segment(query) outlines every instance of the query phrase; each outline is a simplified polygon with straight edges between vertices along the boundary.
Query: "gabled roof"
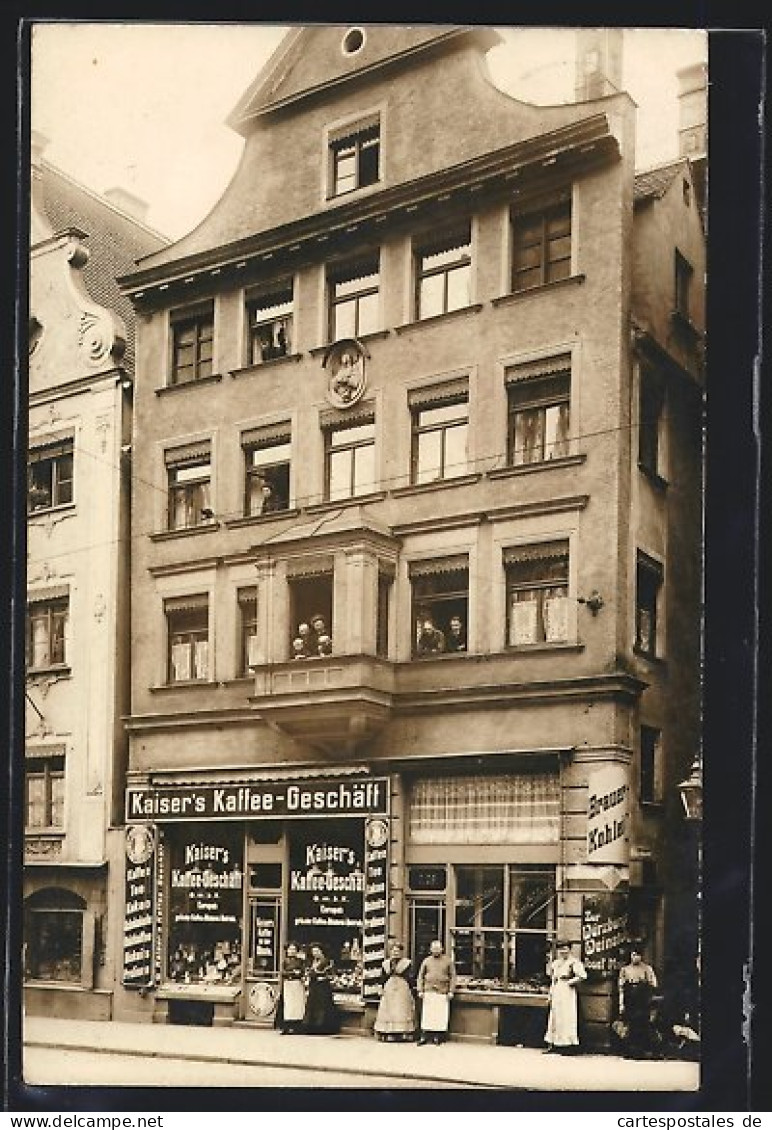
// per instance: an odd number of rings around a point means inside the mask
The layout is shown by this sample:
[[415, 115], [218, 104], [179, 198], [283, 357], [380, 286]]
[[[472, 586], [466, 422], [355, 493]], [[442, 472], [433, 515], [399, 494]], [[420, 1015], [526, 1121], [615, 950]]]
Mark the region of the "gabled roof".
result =
[[318, 25], [296, 28], [287, 34], [229, 116], [228, 123], [237, 132], [248, 134], [252, 120], [260, 115], [324, 89], [333, 88], [347, 79], [375, 71], [402, 59], [456, 40], [463, 36], [476, 39], [486, 50], [500, 41], [500, 36], [493, 29], [481, 27], [372, 25], [358, 27], [364, 39], [362, 47], [348, 54], [343, 46], [348, 32], [356, 30], [345, 26]]
[[680, 158], [673, 161], [636, 174], [634, 184], [634, 202], [638, 203], [650, 199], [659, 199], [663, 197], [677, 176], [688, 163], [688, 158]]
[[127, 328], [126, 365], [133, 368], [134, 311], [131, 301], [119, 288], [115, 279], [136, 267], [137, 260], [168, 245], [170, 241], [151, 228], [117, 208], [106, 199], [88, 189], [46, 161], [41, 161], [41, 202], [47, 218], [55, 232], [73, 228], [82, 231], [87, 237], [84, 242], [91, 255], [82, 273], [89, 293], [95, 301], [119, 314]]

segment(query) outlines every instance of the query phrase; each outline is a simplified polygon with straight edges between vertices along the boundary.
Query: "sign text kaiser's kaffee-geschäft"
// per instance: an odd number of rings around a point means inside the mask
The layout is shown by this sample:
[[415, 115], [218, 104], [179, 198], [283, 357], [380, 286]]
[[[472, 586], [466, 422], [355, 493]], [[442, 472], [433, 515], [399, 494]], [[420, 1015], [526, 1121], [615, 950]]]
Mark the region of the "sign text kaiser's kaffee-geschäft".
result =
[[151, 820], [166, 821], [185, 821], [201, 819], [241, 819], [256, 816], [279, 818], [283, 817], [344, 816], [388, 814], [388, 778], [370, 778], [355, 780], [278, 781], [255, 784], [151, 787], [128, 787], [126, 797], [126, 822]]

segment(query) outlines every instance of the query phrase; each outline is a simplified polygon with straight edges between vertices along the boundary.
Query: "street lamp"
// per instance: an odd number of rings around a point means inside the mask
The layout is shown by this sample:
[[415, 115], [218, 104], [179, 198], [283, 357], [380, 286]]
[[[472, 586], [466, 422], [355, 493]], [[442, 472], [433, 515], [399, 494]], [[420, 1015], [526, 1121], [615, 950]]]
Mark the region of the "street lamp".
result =
[[696, 755], [692, 765], [689, 777], [678, 785], [685, 813], [685, 817], [688, 822], [701, 822], [703, 813], [703, 792], [702, 769], [700, 757]]

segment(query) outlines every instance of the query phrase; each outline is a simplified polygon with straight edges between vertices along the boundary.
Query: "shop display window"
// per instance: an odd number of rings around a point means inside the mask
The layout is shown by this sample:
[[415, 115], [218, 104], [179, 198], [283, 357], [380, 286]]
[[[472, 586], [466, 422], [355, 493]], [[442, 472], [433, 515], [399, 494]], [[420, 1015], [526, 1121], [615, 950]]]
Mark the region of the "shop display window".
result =
[[24, 979], [71, 983], [80, 983], [82, 975], [84, 900], [72, 892], [56, 887], [37, 892], [26, 900], [24, 918]]
[[182, 984], [234, 984], [240, 982], [242, 969], [241, 941], [242, 933], [243, 848], [240, 829], [209, 825], [198, 832], [176, 829], [169, 842], [169, 928], [167, 944], [167, 975], [170, 981]]
[[525, 992], [539, 990], [545, 983], [550, 944], [554, 933], [555, 869], [544, 870], [521, 867], [459, 865], [454, 868], [455, 889], [451, 933], [453, 952], [460, 985], [473, 990], [512, 989]]
[[361, 996], [363, 980], [363, 962], [362, 941], [365, 879], [364, 874], [364, 837], [362, 820], [343, 819], [336, 822], [307, 820], [296, 826], [290, 839], [290, 857], [287, 942], [295, 942], [301, 954], [309, 955], [312, 945], [319, 944], [334, 967], [332, 986], [336, 993], [357, 999]]

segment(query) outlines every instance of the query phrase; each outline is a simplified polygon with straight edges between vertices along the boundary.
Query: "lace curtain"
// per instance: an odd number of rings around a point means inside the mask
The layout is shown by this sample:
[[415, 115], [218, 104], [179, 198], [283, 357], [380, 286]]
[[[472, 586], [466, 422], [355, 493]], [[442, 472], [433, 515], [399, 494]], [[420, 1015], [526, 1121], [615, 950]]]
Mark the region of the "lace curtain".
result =
[[458, 777], [416, 781], [410, 790], [409, 835], [412, 843], [505, 844], [558, 842], [560, 833], [560, 800], [558, 773], [529, 774], [483, 777]]

